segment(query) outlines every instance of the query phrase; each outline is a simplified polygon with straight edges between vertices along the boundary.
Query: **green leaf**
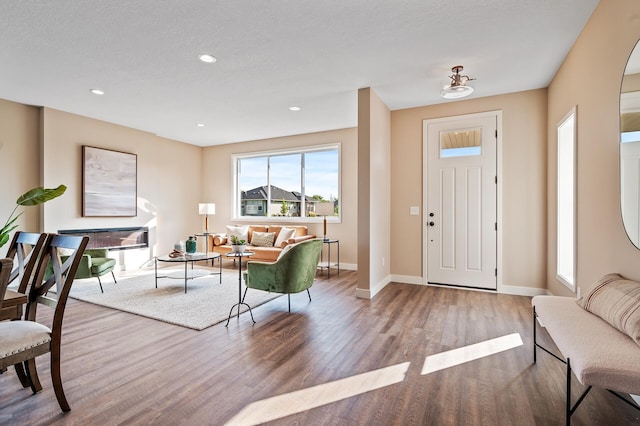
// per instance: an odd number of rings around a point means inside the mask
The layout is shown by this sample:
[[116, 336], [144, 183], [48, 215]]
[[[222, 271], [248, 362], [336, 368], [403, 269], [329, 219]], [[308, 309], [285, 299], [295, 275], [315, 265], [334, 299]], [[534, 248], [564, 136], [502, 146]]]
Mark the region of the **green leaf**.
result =
[[0, 247], [4, 246], [7, 243], [9, 239], [9, 234], [7, 233], [0, 233]]
[[40, 187], [34, 188], [19, 197], [16, 202], [18, 205], [25, 206], [31, 206], [38, 205], [51, 200], [60, 196], [66, 191], [67, 187], [65, 185], [61, 185], [56, 188], [46, 188]]
[[3, 234], [11, 232], [11, 230], [15, 229], [18, 225], [14, 225], [12, 228], [11, 226], [20, 216], [22, 213], [21, 211], [20, 213], [6, 223], [0, 230], [0, 234]]

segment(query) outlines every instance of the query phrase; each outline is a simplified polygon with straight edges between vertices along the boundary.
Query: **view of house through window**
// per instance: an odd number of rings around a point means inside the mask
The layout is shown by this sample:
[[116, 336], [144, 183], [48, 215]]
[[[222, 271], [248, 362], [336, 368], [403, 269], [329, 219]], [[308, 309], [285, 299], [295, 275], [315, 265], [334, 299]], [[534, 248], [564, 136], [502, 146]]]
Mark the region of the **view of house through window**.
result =
[[576, 118], [575, 106], [571, 111], [558, 125], [558, 150], [557, 203], [557, 275], [561, 282], [571, 289], [575, 289], [575, 186]]
[[236, 155], [233, 156], [236, 177], [235, 218], [261, 216], [291, 218], [316, 217], [317, 206], [323, 202], [332, 202], [334, 206], [334, 215], [339, 215], [340, 190], [340, 148], [339, 144], [335, 144], [294, 150]]

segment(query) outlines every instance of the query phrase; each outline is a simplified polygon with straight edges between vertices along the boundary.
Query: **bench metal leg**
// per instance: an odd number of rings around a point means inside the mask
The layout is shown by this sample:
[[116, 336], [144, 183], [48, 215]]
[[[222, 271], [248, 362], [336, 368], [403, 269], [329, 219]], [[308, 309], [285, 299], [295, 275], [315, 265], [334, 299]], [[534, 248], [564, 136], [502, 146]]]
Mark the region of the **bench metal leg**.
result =
[[571, 359], [567, 358], [566, 363], [567, 367], [566, 374], [566, 381], [567, 379], [566, 388], [566, 425], [569, 426], [571, 422], [571, 417], [578, 407], [582, 402], [592, 388], [592, 386], [588, 386], [587, 388], [581, 395], [573, 406], [571, 404], [571, 369], [570, 360]]
[[536, 328], [537, 316], [535, 306], [533, 308], [533, 362], [536, 363], [537, 361], [537, 337], [536, 333], [537, 327]]
[[567, 426], [570, 426], [571, 420], [570, 421], [571, 415], [571, 372], [570, 361], [571, 360], [567, 359], [566, 366], [567, 366], [566, 373], [566, 404], [565, 402], [566, 410], [565, 417]]

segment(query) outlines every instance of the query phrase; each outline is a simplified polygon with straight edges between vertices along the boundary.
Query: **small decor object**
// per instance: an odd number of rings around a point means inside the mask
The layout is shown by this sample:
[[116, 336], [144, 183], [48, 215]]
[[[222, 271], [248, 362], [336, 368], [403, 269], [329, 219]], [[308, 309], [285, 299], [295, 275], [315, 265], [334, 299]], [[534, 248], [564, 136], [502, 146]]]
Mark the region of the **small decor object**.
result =
[[234, 235], [233, 234], [230, 238], [232, 251], [234, 253], [244, 253], [246, 245], [246, 240], [240, 238]]
[[177, 251], [184, 252], [185, 250], [185, 245], [184, 241], [180, 240], [174, 244], [174, 250]]
[[188, 254], [192, 254], [196, 252], [197, 248], [197, 242], [195, 236], [189, 236], [188, 239], [185, 244], [186, 246], [186, 251]]
[[168, 256], [171, 258], [176, 258], [181, 257], [185, 255], [185, 252], [183, 251], [176, 250], [174, 249]]
[[0, 230], [0, 248], [9, 241], [9, 233], [18, 227], [15, 222], [23, 212], [14, 215], [19, 206], [33, 206], [41, 204], [60, 196], [66, 191], [67, 187], [64, 185], [60, 185], [56, 188], [49, 188], [37, 187], [30, 190], [20, 196], [16, 201], [16, 206], [3, 226]]

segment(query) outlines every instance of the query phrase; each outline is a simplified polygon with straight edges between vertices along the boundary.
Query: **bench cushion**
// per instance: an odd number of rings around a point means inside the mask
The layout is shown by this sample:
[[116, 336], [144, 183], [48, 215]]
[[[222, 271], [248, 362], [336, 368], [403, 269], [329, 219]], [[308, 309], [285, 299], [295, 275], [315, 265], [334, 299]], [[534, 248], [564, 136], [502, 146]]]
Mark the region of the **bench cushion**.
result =
[[640, 394], [640, 348], [631, 338], [617, 330], [596, 315], [590, 313], [579, 306], [574, 298], [554, 296], [534, 296], [532, 302], [541, 324], [545, 328], [564, 357], [570, 359], [572, 369], [579, 382], [587, 386], [594, 386], [626, 393]]

